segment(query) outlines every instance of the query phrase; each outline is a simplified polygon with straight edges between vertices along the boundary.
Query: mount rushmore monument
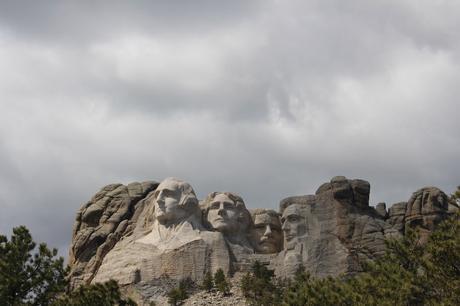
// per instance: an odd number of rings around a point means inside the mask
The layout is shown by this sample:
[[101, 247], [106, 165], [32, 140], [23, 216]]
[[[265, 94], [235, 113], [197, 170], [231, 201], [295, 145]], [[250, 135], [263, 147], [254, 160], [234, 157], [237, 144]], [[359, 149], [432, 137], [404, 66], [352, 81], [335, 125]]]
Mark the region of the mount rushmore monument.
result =
[[151, 181], [126, 185], [116, 184], [105, 186], [77, 211], [69, 257], [72, 287], [115, 279], [122, 287], [139, 296], [139, 300], [148, 300], [152, 295], [165, 294], [161, 290], [162, 284], [188, 278], [200, 283], [207, 271], [214, 272], [220, 268], [230, 276], [237, 272], [247, 271], [255, 259], [270, 267], [278, 277], [290, 277], [300, 264], [317, 277], [333, 276], [359, 272], [362, 262], [382, 255], [385, 250], [384, 238], [404, 235], [406, 228], [418, 226], [421, 230], [422, 237], [427, 236], [439, 222], [458, 209], [457, 205], [451, 202], [445, 193], [434, 187], [426, 187], [414, 192], [408, 201], [394, 204], [387, 210], [383, 202], [374, 207], [369, 205], [370, 184], [366, 181], [338, 176], [320, 186], [314, 195], [291, 196], [280, 201], [279, 211], [264, 208], [249, 210], [241, 196], [231, 192], [212, 192], [202, 201], [198, 200], [191, 185], [179, 179], [167, 178], [160, 183]]

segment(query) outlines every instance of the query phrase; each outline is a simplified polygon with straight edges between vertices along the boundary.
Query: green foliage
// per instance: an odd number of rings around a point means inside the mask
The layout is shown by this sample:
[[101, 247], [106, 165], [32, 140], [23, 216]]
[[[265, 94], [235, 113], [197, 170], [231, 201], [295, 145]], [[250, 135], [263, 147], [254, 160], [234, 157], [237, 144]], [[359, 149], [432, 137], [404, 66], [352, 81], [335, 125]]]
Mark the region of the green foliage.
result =
[[305, 272], [304, 267], [300, 266], [297, 270], [293, 281], [288, 283], [283, 293], [282, 305], [296, 306], [311, 305], [324, 305], [328, 306], [339, 305], [356, 305], [350, 301], [352, 301], [351, 292], [346, 284], [339, 279], [335, 279], [330, 277], [322, 279], [318, 279], [312, 278], [308, 272]]
[[250, 273], [248, 271], [242, 278], [240, 283], [240, 287], [244, 296], [244, 297], [249, 298], [251, 295], [251, 284], [252, 278]]
[[63, 292], [67, 284], [65, 279], [67, 271], [63, 266], [63, 257], [58, 258], [56, 249], [49, 250], [45, 243], [40, 244], [37, 249], [28, 230], [24, 225], [13, 229], [13, 233], [9, 241], [6, 236], [0, 235], [0, 300], [3, 305], [49, 305]]
[[223, 270], [219, 268], [216, 272], [214, 276], [214, 282], [217, 289], [219, 291], [225, 295], [228, 295], [230, 292], [230, 285], [226, 278], [224, 273]]
[[208, 291], [208, 292], [211, 291], [214, 286], [214, 282], [213, 277], [210, 271], [208, 271], [205, 275], [203, 282], [201, 286], [202, 289]]
[[61, 296], [52, 306], [104, 306], [117, 305], [121, 306], [138, 305], [130, 299], [123, 299], [119, 290], [118, 284], [113, 279], [105, 283], [99, 283], [92, 285], [85, 285], [68, 294]]
[[13, 229], [10, 241], [6, 236], [0, 235], [0, 304], [9, 306], [30, 305], [47, 305], [60, 306], [69, 305], [74, 306], [137, 305], [131, 300], [122, 300], [118, 285], [115, 281], [110, 281], [104, 284], [99, 284], [83, 286], [72, 292], [66, 293], [68, 269], [63, 268], [63, 257], [57, 257], [57, 249], [49, 250], [44, 242], [37, 247], [25, 225]]
[[457, 213], [456, 217], [439, 225], [437, 230], [433, 233], [427, 245], [427, 254], [430, 254], [423, 263], [427, 281], [427, 286], [431, 289], [428, 295], [430, 302], [441, 301], [443, 305], [460, 305], [460, 213]]
[[258, 305], [262, 306], [273, 305], [279, 305], [281, 294], [282, 286], [274, 284], [274, 272], [262, 264], [258, 261], [255, 261], [251, 268], [251, 273], [246, 273], [241, 280], [240, 287], [248, 302], [252, 305]]
[[186, 279], [185, 280], [181, 280], [178, 286], [179, 287], [174, 288], [168, 292], [167, 297], [168, 295], [168, 303], [175, 306], [180, 305], [184, 300], [188, 298], [188, 294], [187, 290], [189, 289], [190, 285], [190, 280]]

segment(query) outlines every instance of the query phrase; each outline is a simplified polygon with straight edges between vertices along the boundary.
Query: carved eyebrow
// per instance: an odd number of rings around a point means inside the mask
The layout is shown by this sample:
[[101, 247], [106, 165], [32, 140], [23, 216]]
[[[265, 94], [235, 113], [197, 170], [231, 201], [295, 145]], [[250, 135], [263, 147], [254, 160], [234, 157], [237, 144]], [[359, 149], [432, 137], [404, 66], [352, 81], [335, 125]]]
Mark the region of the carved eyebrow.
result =
[[176, 193], [175, 190], [173, 190], [165, 188], [165, 189], [158, 190], [158, 189], [154, 192], [154, 196], [157, 197], [160, 192], [163, 192], [165, 195], [170, 196], [175, 194]]
[[220, 203], [218, 202], [211, 202], [210, 205], [210, 207], [215, 207], [220, 205]]
[[270, 227], [273, 229], [280, 229], [281, 227], [277, 224], [270, 223]]
[[287, 215], [282, 218], [283, 219], [291, 218], [293, 217], [305, 219], [306, 218], [296, 213], [291, 213]]
[[224, 202], [218, 201], [213, 201], [212, 200], [211, 205], [223, 203], [226, 206], [230, 205], [234, 207], [236, 207], [234, 203], [229, 201], [222, 201]]

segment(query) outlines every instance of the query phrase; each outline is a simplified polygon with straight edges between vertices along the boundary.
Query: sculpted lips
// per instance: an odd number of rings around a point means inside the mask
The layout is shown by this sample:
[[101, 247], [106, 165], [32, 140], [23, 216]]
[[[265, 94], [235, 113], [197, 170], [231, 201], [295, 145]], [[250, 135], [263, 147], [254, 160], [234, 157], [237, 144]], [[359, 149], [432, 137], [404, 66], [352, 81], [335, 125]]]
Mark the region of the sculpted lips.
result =
[[274, 245], [276, 242], [274, 240], [270, 239], [270, 240], [261, 241], [260, 244], [261, 245]]

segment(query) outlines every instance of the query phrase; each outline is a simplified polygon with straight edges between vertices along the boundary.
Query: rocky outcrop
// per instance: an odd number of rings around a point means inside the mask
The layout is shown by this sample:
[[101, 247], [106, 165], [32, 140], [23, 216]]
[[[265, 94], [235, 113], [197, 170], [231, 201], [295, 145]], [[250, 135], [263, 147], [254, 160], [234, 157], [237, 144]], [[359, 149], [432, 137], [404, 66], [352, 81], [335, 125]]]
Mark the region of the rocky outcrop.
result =
[[103, 282], [113, 279], [123, 286], [128, 287], [138, 295], [140, 300], [151, 299], [155, 300], [165, 295], [168, 289], [167, 284], [177, 284], [181, 279], [188, 278], [199, 284], [207, 272], [215, 273], [219, 267], [227, 273], [231, 272], [237, 245], [231, 251], [223, 233], [205, 228], [202, 219], [202, 214], [195, 194], [192, 187], [187, 183], [174, 178], [167, 178], [155, 190], [139, 203], [135, 213], [137, 219], [131, 231], [127, 232], [106, 255], [93, 277], [92, 282]]
[[249, 212], [241, 196], [230, 192], [212, 192], [200, 204], [191, 185], [176, 178], [167, 178], [159, 184], [154, 182], [134, 183], [128, 185], [114, 184], [104, 187], [87, 203], [79, 211], [75, 222], [69, 260], [71, 268], [71, 285], [75, 287], [81, 284], [117, 280], [124, 292], [143, 304], [147, 304], [151, 301], [165, 301], [165, 293], [185, 277], [199, 284], [206, 273], [222, 269], [230, 276], [247, 271], [256, 259], [274, 270], [277, 276], [285, 278], [291, 277], [299, 265], [303, 265], [313, 275], [319, 277], [333, 276], [360, 272], [363, 261], [372, 260], [385, 252], [385, 238], [402, 237], [408, 228], [419, 227], [425, 240], [436, 225], [458, 209], [441, 190], [434, 187], [426, 187], [415, 192], [407, 202], [401, 202], [391, 205], [387, 211], [386, 203], [379, 203], [375, 208], [369, 205], [370, 185], [367, 181], [337, 176], [320, 186], [314, 195], [292, 196], [280, 201], [279, 212], [266, 209], [255, 209]]
[[396, 238], [400, 237], [404, 234], [406, 210], [407, 206], [407, 202], [399, 202], [392, 205], [388, 211], [386, 219], [387, 226], [385, 230], [385, 236], [389, 238]]
[[384, 252], [384, 233], [385, 223], [372, 207], [369, 207], [369, 195], [370, 187], [368, 182], [361, 180], [349, 180], [344, 177], [334, 177], [331, 181], [320, 186], [315, 195], [292, 197], [282, 200], [280, 204], [285, 241], [285, 248], [280, 255], [279, 262], [277, 266], [277, 275], [284, 277], [291, 275], [296, 268], [301, 264], [314, 275], [320, 277], [338, 275], [344, 273], [352, 273], [360, 270], [360, 261], [378, 256]]
[[405, 215], [405, 225], [411, 227], [418, 227], [425, 231], [432, 231], [436, 225], [444, 219], [448, 213], [448, 209], [449, 203], [447, 195], [436, 187], [426, 187], [414, 192], [408, 202]]
[[139, 183], [135, 182], [126, 186], [121, 184], [112, 184], [104, 187], [88, 202], [78, 211], [75, 222], [73, 232], [72, 243], [69, 256], [69, 264], [71, 268], [70, 274], [71, 286], [75, 287], [82, 284], [91, 282], [100, 265], [105, 256], [127, 231], [131, 229], [136, 220], [133, 217], [137, 203], [150, 192], [155, 189], [158, 183], [152, 182], [147, 182]]

